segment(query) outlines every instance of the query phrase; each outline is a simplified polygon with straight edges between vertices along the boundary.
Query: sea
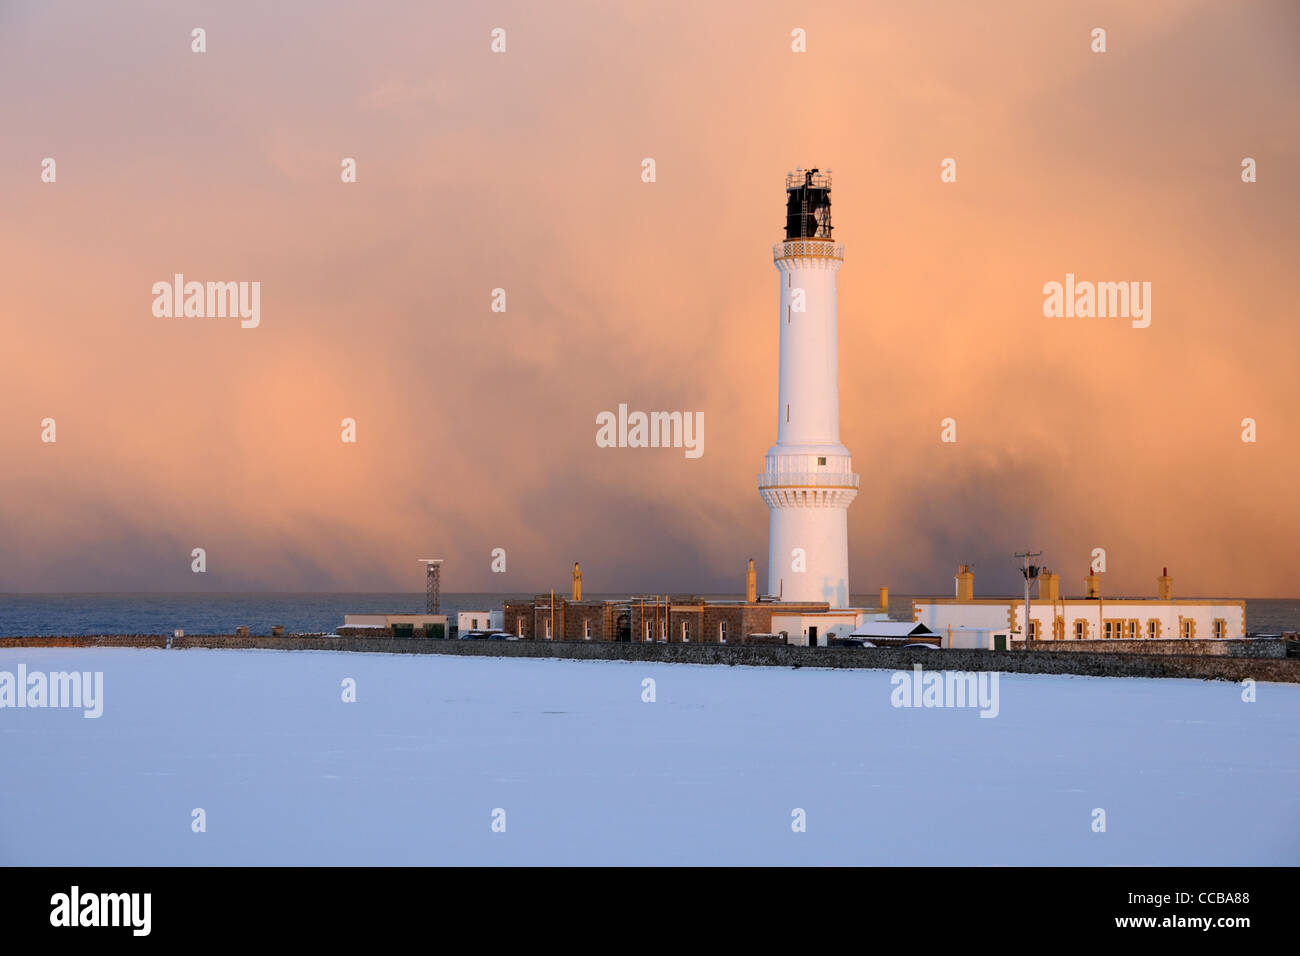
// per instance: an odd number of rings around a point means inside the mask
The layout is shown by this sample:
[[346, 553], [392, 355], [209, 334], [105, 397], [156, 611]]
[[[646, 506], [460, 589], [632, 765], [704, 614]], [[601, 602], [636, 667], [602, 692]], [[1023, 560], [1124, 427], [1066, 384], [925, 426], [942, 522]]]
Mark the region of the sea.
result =
[[[424, 592], [406, 593], [74, 593], [0, 594], [0, 637], [27, 636], [76, 636], [110, 634], [169, 634], [178, 629], [194, 635], [233, 633], [237, 626], [248, 625], [252, 634], [269, 634], [273, 625], [282, 625], [287, 633], [330, 633], [342, 624], [346, 613], [423, 613], [427, 602]], [[1300, 599], [1246, 599], [1247, 633], [1270, 634], [1300, 631]], [[534, 592], [515, 594], [491, 593], [442, 593], [440, 609], [454, 626], [457, 612], [499, 610], [505, 600], [531, 598]], [[890, 618], [911, 621], [911, 595], [890, 595]], [[878, 597], [873, 593], [854, 596], [855, 606], [873, 607]], [[707, 599], [736, 600], [738, 595], [701, 595]], [[587, 599], [623, 598], [627, 595], [590, 594]]]

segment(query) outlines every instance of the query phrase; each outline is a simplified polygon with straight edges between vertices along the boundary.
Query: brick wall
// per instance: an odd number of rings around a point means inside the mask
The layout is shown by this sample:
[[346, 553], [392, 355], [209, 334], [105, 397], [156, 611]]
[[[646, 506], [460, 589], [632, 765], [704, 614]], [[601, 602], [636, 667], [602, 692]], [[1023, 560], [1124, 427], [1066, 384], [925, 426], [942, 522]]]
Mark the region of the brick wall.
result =
[[508, 601], [503, 603], [503, 621], [502, 630], [513, 635], [519, 634], [519, 621], [523, 621], [523, 636], [527, 639], [533, 639], [533, 601]]
[[676, 644], [682, 641], [682, 625], [686, 623], [689, 642], [700, 642], [700, 599], [690, 596], [679, 596], [666, 605], [662, 599], [658, 604], [656, 618], [656, 606], [653, 601], [645, 603], [644, 609], [639, 601], [630, 602], [631, 642], [645, 642], [645, 622], [650, 624], [652, 640], [659, 640], [659, 631], [667, 615], [667, 640]]
[[[554, 638], [561, 640], [584, 640], [583, 623], [590, 622], [590, 641], [617, 640], [617, 606], [615, 602], [599, 600], [573, 602], [557, 594], [555, 599], [554, 622]], [[545, 640], [547, 623], [551, 620], [550, 595], [542, 595], [528, 601], [508, 601], [503, 604], [503, 630], [512, 635], [520, 635], [519, 624], [523, 623], [522, 638], [526, 640]]]
[[[682, 643], [682, 624], [688, 627], [688, 643], [720, 643], [720, 624], [726, 622], [726, 644], [744, 643], [749, 634], [770, 633], [773, 614], [797, 614], [803, 611], [826, 611], [827, 604], [796, 605], [775, 605], [768, 603], [705, 603], [702, 608], [699, 598], [679, 597], [673, 599], [669, 613], [668, 643]], [[632, 642], [644, 642], [645, 633], [640, 602], [631, 603]], [[655, 608], [653, 602], [644, 606], [644, 620], [648, 621], [657, 639]], [[665, 610], [662, 601], [659, 606], [659, 620], [662, 621]]]
[[584, 641], [584, 622], [590, 627], [590, 640], [597, 641], [609, 640], [609, 614], [604, 602], [598, 601], [576, 603], [565, 600], [562, 618], [565, 627], [561, 633], [564, 640]]
[[526, 629], [526, 636], [530, 636], [533, 640], [546, 641], [549, 627], [552, 640], [559, 639], [565, 630], [565, 611], [566, 603], [561, 594], [555, 594], [553, 607], [550, 594], [535, 597], [532, 608], [532, 629]]
[[[706, 605], [704, 617], [704, 640], [710, 643], [720, 643], [720, 623], [726, 623], [726, 643], [744, 643], [750, 634], [763, 634], [771, 632], [773, 615], [779, 613], [792, 613], [788, 607], [784, 609], [762, 604], [750, 605]], [[826, 609], [823, 604], [816, 609]]]

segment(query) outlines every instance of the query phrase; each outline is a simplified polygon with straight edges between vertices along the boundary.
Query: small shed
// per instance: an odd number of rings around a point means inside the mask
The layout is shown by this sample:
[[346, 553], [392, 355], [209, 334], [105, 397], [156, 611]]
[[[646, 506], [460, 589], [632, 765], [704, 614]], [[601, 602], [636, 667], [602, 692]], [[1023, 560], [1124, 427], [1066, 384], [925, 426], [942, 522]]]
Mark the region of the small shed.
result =
[[856, 627], [850, 636], [854, 639], [869, 641], [877, 647], [897, 646], [909, 643], [938, 643], [938, 635], [923, 624], [911, 622], [881, 621], [873, 621], [869, 620]]

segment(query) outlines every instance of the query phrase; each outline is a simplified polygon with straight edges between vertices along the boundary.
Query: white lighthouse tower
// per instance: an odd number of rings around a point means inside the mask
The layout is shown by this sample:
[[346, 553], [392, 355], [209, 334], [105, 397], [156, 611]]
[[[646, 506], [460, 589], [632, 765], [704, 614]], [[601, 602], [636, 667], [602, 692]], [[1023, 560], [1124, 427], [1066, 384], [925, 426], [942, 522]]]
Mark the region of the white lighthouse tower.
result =
[[832, 608], [849, 608], [847, 509], [856, 496], [860, 477], [853, 472], [850, 452], [839, 440], [836, 274], [842, 263], [844, 246], [832, 240], [830, 173], [803, 169], [786, 175], [787, 201], [785, 239], [773, 247], [775, 264], [780, 274], [780, 353], [777, 443], [767, 452], [765, 472], [759, 476], [759, 491], [770, 510], [768, 592], [784, 601], [828, 602]]

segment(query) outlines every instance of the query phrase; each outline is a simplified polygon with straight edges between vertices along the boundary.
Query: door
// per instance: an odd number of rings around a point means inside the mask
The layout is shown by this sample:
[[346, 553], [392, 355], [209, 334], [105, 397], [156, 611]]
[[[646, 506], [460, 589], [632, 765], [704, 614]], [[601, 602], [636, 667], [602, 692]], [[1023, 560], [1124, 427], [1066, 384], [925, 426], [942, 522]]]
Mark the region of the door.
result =
[[814, 626], [809, 628], [809, 647], [818, 647], [818, 638], [817, 627]]
[[994, 636], [994, 650], [1006, 650], [1006, 636], [1002, 634], [998, 634]]

